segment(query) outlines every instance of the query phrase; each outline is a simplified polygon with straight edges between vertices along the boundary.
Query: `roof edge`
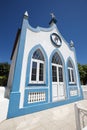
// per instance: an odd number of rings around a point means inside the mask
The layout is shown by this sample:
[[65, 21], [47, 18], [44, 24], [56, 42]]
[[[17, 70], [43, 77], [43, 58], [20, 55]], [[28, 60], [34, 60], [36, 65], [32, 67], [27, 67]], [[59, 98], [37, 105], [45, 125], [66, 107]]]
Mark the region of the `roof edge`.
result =
[[14, 44], [11, 55], [10, 60], [12, 60], [16, 46], [17, 46], [17, 42], [21, 32], [21, 29], [17, 29], [19, 30], [17, 31], [15, 40]]

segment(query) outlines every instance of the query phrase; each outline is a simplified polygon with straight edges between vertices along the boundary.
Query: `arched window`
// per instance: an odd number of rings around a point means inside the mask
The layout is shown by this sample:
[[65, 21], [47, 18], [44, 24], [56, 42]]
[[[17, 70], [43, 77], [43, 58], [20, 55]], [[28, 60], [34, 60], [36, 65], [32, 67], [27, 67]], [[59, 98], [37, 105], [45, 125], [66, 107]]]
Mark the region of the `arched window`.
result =
[[40, 49], [37, 49], [33, 54], [31, 62], [31, 78], [30, 82], [33, 83], [44, 83], [45, 81], [44, 80], [44, 76], [45, 62], [44, 57]]
[[52, 63], [53, 63], [57, 64], [62, 65], [62, 62], [60, 57], [57, 52], [53, 55], [52, 59]]
[[41, 49], [37, 49], [34, 53], [32, 57], [34, 59], [40, 60], [44, 61], [44, 57], [41, 51], [39, 50]]
[[68, 61], [68, 76], [69, 84], [74, 84], [75, 82], [75, 74], [73, 65], [69, 59]]
[[63, 82], [63, 68], [62, 61], [60, 57], [56, 51], [52, 58], [52, 82]]

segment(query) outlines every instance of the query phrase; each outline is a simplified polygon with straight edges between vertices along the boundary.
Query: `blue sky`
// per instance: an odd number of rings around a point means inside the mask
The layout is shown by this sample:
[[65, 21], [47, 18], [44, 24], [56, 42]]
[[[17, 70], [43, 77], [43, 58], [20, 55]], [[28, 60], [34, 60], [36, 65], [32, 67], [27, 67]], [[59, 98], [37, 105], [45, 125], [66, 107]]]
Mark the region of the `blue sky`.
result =
[[44, 27], [49, 27], [49, 22], [51, 18], [50, 13], [53, 12], [54, 12], [55, 15], [57, 20], [57, 26], [60, 32], [67, 42], [73, 41], [75, 45], [77, 58], [77, 61], [82, 64], [87, 64], [87, 0], [6, 0], [1, 0], [0, 3], [0, 63], [3, 62], [9, 62], [10, 64], [10, 58], [16, 35], [17, 29], [21, 27], [21, 25], [23, 17], [24, 12], [27, 10], [29, 14], [29, 22], [31, 26], [35, 27], [39, 26]]

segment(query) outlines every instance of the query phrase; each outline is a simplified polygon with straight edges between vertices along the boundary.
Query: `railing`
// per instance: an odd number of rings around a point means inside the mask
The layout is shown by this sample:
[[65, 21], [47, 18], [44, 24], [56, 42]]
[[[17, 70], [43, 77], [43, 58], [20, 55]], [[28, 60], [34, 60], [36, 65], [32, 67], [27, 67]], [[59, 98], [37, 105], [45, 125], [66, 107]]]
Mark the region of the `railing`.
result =
[[[83, 107], [79, 106], [79, 104], [77, 102], [75, 105], [75, 112], [76, 126], [76, 130], [87, 130], [87, 109]], [[86, 101], [86, 103], [87, 103], [87, 102]]]

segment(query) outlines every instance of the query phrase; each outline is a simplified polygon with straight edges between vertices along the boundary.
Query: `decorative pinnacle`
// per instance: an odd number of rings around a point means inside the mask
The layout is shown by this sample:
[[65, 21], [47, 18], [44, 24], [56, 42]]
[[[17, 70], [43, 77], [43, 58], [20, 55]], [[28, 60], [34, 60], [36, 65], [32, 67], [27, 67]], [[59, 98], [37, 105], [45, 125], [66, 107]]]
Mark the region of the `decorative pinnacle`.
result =
[[70, 47], [74, 47], [74, 43], [71, 39], [70, 46]]
[[27, 10], [24, 14], [24, 18], [28, 19], [28, 13]]

